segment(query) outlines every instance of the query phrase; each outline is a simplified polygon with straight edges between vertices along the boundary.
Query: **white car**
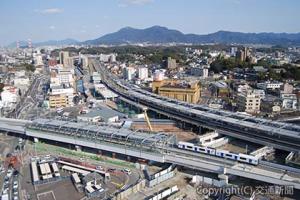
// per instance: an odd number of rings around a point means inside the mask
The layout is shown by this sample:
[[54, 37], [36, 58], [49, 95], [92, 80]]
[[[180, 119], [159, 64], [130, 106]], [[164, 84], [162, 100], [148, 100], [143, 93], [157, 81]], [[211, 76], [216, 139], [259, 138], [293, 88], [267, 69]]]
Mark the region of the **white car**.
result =
[[4, 189], [2, 192], [2, 195], [4, 195], [8, 194], [8, 189]]
[[16, 180], [13, 185], [13, 189], [16, 190], [18, 189], [18, 182]]
[[12, 171], [8, 171], [7, 173], [7, 177], [10, 178], [12, 175]]
[[122, 171], [129, 175], [131, 174], [131, 170], [127, 168], [124, 168]]

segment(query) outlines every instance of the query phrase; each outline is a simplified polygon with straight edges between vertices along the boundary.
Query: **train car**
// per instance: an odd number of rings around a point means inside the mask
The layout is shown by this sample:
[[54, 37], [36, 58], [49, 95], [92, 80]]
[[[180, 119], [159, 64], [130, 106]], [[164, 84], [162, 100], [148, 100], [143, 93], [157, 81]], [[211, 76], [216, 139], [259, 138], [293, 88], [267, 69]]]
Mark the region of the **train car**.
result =
[[208, 147], [206, 147], [207, 149], [207, 153], [211, 155], [215, 155], [216, 153], [216, 149]]
[[201, 147], [198, 146], [194, 147], [195, 151], [202, 153], [209, 153], [207, 151], [207, 147]]
[[216, 150], [216, 156], [220, 157], [234, 160], [238, 160], [238, 155], [225, 150]]
[[192, 143], [179, 141], [177, 145], [178, 148], [195, 152], [203, 153], [204, 154], [208, 154], [223, 158], [237, 161], [254, 165], [258, 165], [258, 158], [257, 158], [254, 156], [243, 154], [237, 154], [230, 152], [226, 150], [219, 149], [215, 149], [210, 147], [205, 147], [197, 146]]
[[178, 141], [178, 148], [183, 149], [194, 151], [195, 149], [194, 148], [194, 144], [186, 142], [184, 142], [180, 141], [179, 143]]
[[238, 159], [236, 159], [240, 162], [249, 163], [254, 165], [258, 165], [259, 161], [258, 158], [257, 158], [254, 156], [243, 154], [238, 154]]

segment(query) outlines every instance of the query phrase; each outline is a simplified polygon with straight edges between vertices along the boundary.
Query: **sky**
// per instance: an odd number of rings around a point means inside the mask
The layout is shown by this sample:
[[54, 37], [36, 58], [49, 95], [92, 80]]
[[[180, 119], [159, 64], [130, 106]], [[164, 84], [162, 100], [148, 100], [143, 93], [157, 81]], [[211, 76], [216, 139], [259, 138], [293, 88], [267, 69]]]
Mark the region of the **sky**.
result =
[[184, 33], [206, 34], [222, 30], [244, 32], [300, 32], [300, 0], [0, 0], [0, 45], [6, 45], [16, 41], [26, 40], [30, 39], [34, 42], [39, 42], [49, 40], [57, 40], [71, 38], [81, 41], [97, 38], [108, 33], [114, 32], [124, 27], [145, 28], [156, 25], [164, 26], [169, 28], [178, 30]]

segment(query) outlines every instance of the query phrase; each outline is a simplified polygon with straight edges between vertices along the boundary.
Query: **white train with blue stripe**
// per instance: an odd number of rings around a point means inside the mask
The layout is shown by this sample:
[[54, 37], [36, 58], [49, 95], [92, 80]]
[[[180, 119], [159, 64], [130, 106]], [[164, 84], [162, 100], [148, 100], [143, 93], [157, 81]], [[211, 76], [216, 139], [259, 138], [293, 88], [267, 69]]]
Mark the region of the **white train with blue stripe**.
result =
[[210, 147], [200, 146], [196, 146], [196, 145], [192, 143], [179, 141], [177, 145], [178, 148], [195, 152], [203, 153], [204, 154], [208, 154], [223, 158], [234, 160], [241, 162], [250, 164], [254, 165], [258, 165], [259, 161], [255, 156], [244, 154], [238, 153], [240, 154], [233, 153], [226, 150], [216, 149]]

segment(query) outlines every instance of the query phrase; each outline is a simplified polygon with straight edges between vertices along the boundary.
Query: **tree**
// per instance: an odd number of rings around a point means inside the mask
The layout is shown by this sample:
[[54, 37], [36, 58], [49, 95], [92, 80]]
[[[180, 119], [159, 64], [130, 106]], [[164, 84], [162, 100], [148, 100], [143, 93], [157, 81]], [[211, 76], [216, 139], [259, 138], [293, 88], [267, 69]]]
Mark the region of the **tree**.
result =
[[264, 72], [258, 72], [258, 79], [261, 80], [265, 80], [266, 76], [266, 73]]
[[273, 80], [278, 80], [279, 81], [283, 78], [279, 75], [281, 74], [276, 73], [275, 70], [271, 69], [269, 71], [269, 78]]
[[24, 64], [26, 71], [29, 71], [34, 72], [36, 68], [35, 67], [34, 65], [30, 64], [26, 64], [28, 63]]
[[3, 91], [4, 85], [3, 83], [0, 83], [0, 93], [4, 92]]

